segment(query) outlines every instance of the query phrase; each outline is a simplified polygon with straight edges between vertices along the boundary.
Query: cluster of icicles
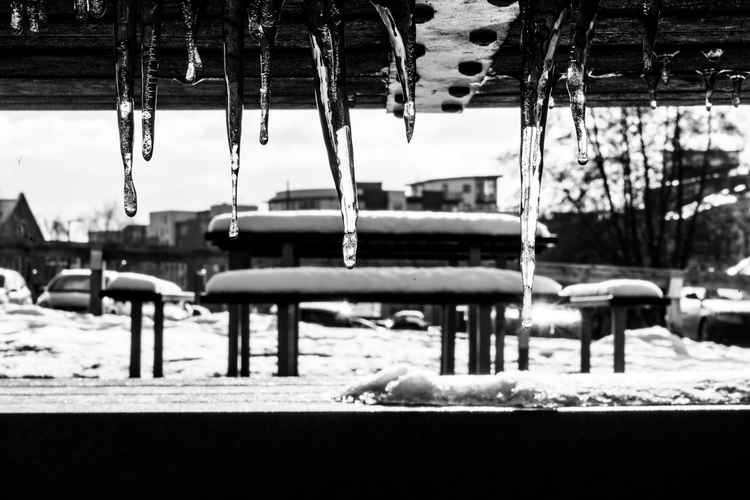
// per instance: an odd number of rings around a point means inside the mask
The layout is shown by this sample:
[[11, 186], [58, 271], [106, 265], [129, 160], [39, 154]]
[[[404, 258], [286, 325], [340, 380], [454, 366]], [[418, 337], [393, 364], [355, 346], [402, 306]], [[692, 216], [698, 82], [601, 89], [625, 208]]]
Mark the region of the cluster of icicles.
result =
[[[356, 264], [358, 206], [350, 122], [346, 90], [344, 58], [344, 25], [341, 9], [344, 0], [304, 0], [304, 7], [314, 65], [315, 95], [330, 167], [339, 197], [344, 229], [342, 250], [345, 265], [350, 268]], [[124, 172], [124, 208], [127, 216], [135, 216], [137, 209], [136, 189], [133, 182], [134, 80], [136, 76], [137, 38], [138, 26], [141, 32], [142, 124], [142, 155], [147, 162], [152, 158], [154, 147], [163, 0], [114, 0], [114, 38], [116, 57], [116, 106], [120, 149]], [[271, 58], [284, 0], [224, 0], [223, 27], [224, 78], [226, 85], [226, 120], [231, 176], [231, 214], [229, 237], [236, 238], [239, 234], [237, 207], [237, 184], [240, 165], [240, 151], [244, 88], [244, 78], [242, 54], [246, 30], [256, 38], [260, 47], [260, 102], [261, 118], [259, 139], [261, 144], [268, 143], [268, 119], [270, 103]], [[415, 90], [416, 76], [414, 0], [370, 0], [387, 29], [404, 98], [404, 116], [407, 140], [411, 141], [415, 120]], [[194, 85], [202, 80], [203, 64], [195, 38], [207, 0], [180, 0], [187, 64], [183, 83]], [[11, 0], [10, 26], [15, 34], [37, 33], [46, 21], [45, 0]], [[76, 19], [83, 22], [102, 17], [105, 12], [104, 0], [73, 0]]]
[[[521, 175], [521, 264], [523, 287], [522, 327], [519, 336], [520, 356], [528, 356], [528, 342], [531, 325], [531, 300], [535, 267], [535, 240], [539, 207], [546, 119], [552, 87], [561, 76], [566, 80], [577, 141], [579, 164], [588, 162], [585, 111], [587, 80], [594, 77], [586, 67], [592, 34], [599, 8], [599, 0], [520, 0], [522, 22], [521, 135], [520, 163]], [[358, 211], [349, 111], [345, 92], [344, 27], [341, 11], [342, 0], [303, 0], [314, 64], [315, 96], [330, 166], [339, 197], [344, 229], [343, 254], [345, 266], [355, 265], [357, 245], [356, 226]], [[125, 178], [124, 190], [125, 210], [130, 217], [136, 213], [137, 205], [133, 181], [134, 87], [137, 26], [141, 25], [142, 129], [143, 158], [148, 161], [153, 155], [163, 0], [142, 0], [139, 19], [135, 0], [115, 0], [115, 34], [118, 131]], [[271, 57], [284, 0], [224, 0], [223, 32], [224, 78], [226, 85], [226, 119], [232, 187], [232, 208], [229, 236], [235, 238], [239, 233], [237, 214], [237, 180], [240, 164], [241, 127], [243, 106], [243, 62], [241, 57], [246, 29], [257, 38], [260, 46], [260, 143], [267, 144]], [[411, 140], [415, 123], [416, 35], [413, 0], [370, 0], [387, 29], [404, 99], [404, 117], [407, 140]], [[649, 87], [652, 107], [656, 107], [656, 91], [659, 83], [668, 84], [671, 62], [678, 52], [658, 55], [654, 51], [662, 0], [642, 0], [640, 13], [643, 26], [643, 78]], [[184, 83], [195, 84], [202, 79], [203, 63], [194, 37], [207, 0], [180, 0], [187, 64]], [[730, 78], [733, 84], [732, 103], [739, 105], [742, 85], [749, 72], [717, 69], [723, 51], [714, 49], [704, 52], [707, 65], [698, 72], [704, 80], [706, 107], [710, 109], [714, 85], [720, 74]], [[46, 17], [45, 0], [12, 0], [10, 24], [15, 33], [38, 32]], [[570, 22], [571, 46], [567, 72], [561, 75], [556, 71], [554, 57], [561, 31], [566, 20]], [[104, 0], [74, 0], [76, 18], [82, 21], [101, 17], [105, 11]]]

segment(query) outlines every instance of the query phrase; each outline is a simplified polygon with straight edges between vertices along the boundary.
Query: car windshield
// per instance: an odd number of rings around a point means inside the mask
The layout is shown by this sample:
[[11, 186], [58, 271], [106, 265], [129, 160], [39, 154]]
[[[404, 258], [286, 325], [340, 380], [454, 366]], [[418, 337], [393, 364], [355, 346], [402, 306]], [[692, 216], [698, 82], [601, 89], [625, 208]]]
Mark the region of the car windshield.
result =
[[50, 291], [59, 292], [77, 292], [88, 293], [90, 289], [90, 278], [87, 276], [62, 276], [54, 281], [50, 288]]

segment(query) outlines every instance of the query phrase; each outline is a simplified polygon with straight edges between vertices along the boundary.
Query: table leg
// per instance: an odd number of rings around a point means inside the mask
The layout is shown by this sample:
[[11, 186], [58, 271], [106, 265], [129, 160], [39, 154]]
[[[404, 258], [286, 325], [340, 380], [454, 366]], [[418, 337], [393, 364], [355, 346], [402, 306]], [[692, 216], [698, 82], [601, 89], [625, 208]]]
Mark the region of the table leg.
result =
[[129, 378], [140, 378], [141, 344], [142, 312], [142, 303], [139, 301], [131, 301], [131, 336], [130, 357]]
[[154, 348], [153, 371], [154, 378], [158, 378], [163, 377], [163, 336], [164, 314], [164, 303], [160, 300], [154, 300]]

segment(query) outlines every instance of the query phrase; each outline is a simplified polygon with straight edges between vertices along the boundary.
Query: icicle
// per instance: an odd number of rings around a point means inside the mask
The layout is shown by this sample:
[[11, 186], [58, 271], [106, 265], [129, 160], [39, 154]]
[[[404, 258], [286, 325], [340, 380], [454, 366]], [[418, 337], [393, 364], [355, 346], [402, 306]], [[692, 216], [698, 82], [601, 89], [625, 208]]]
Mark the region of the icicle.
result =
[[194, 82], [200, 75], [203, 69], [203, 65], [195, 40], [195, 33], [197, 30], [196, 26], [198, 18], [198, 7], [196, 0], [180, 0], [180, 8], [185, 32], [184, 37], [187, 53], [187, 58], [188, 62], [185, 76], [185, 80], [190, 83]]
[[134, 84], [136, 45], [136, 0], [117, 0], [115, 35], [116, 64], [117, 113], [120, 149], [124, 170], [124, 203], [125, 213], [131, 217], [135, 215], [137, 210], [137, 199], [132, 177], [133, 157], [134, 105]]
[[521, 328], [518, 335], [519, 351], [519, 369], [528, 369], [528, 348], [532, 319], [532, 295], [535, 266], [535, 244], [543, 163], [544, 139], [549, 98], [554, 81], [551, 77], [554, 73], [554, 54], [559, 39], [560, 29], [568, 10], [564, 2], [555, 3], [555, 11], [537, 12], [535, 3], [531, 0], [522, 0], [520, 4], [522, 24], [521, 44], [522, 48], [521, 111], [521, 148], [520, 152], [521, 188], [521, 267], [523, 290], [523, 299], [521, 317]]
[[142, 0], [142, 24], [141, 57], [142, 95], [142, 156], [147, 162], [152, 158], [155, 135], [155, 116], [157, 103], [158, 85], [159, 54], [161, 31], [161, 16], [163, 0]]
[[75, 18], [78, 22], [85, 22], [88, 18], [88, 0], [74, 0], [73, 4], [74, 8]]
[[25, 4], [26, 14], [26, 20], [28, 24], [28, 28], [29, 32], [35, 34], [40, 31], [38, 0], [26, 0]]
[[415, 51], [416, 39], [416, 25], [414, 21], [415, 0], [371, 0], [388, 32], [399, 80], [402, 88], [405, 124], [407, 141], [411, 140], [413, 133], [416, 115], [415, 96], [415, 88], [417, 76]]
[[644, 74], [650, 73], [654, 60], [654, 50], [662, 4], [661, 0], [642, 0], [641, 9], [641, 21], [644, 28], [644, 32], [642, 46], [643, 70]]
[[225, 0], [224, 8], [223, 35], [224, 63], [224, 72], [226, 87], [226, 120], [228, 143], [230, 155], [230, 165], [232, 188], [232, 197], [231, 220], [229, 230], [229, 238], [235, 238], [239, 237], [239, 229], [237, 209], [238, 199], [238, 178], [240, 163], [241, 130], [242, 122], [244, 82], [242, 55], [244, 44], [244, 30], [245, 4], [244, 0]]
[[679, 50], [672, 53], [668, 53], [657, 55], [652, 53], [652, 60], [648, 68], [641, 76], [645, 81], [649, 89], [650, 103], [650, 107], [655, 110], [657, 107], [656, 92], [660, 82], [667, 86], [671, 77], [671, 66], [673, 58], [680, 52]]
[[712, 107], [712, 100], [716, 79], [718, 75], [724, 72], [717, 69], [718, 64], [723, 54], [723, 49], [718, 48], [702, 52], [708, 63], [702, 70], [696, 70], [697, 73], [703, 77], [705, 92], [705, 106], [707, 111], [710, 111]]
[[578, 163], [582, 165], [586, 164], [588, 160], [588, 140], [585, 119], [586, 62], [591, 41], [591, 35], [596, 19], [599, 4], [599, 0], [572, 0], [572, 15], [574, 19], [571, 36], [573, 43], [570, 52], [570, 59], [567, 73], [566, 84], [569, 94], [570, 104], [577, 140], [578, 153], [577, 158]]
[[349, 115], [345, 91], [345, 72], [343, 55], [343, 25], [337, 0], [304, 0], [315, 72], [315, 95], [330, 166], [339, 197], [343, 221], [344, 233], [342, 248], [344, 264], [348, 268], [352, 268], [356, 262], [357, 243], [356, 226], [358, 214], [358, 205]]
[[106, 12], [106, 6], [104, 0], [88, 0], [88, 9], [89, 15], [93, 17], [98, 19], [104, 16]]
[[742, 87], [744, 82], [747, 77], [747, 72], [738, 71], [734, 71], [728, 74], [732, 84], [731, 99], [732, 103], [734, 107], [738, 107], [741, 103], [741, 99]]
[[285, 0], [257, 0], [257, 4], [248, 8], [248, 23], [250, 32], [255, 34], [259, 41], [260, 49], [260, 90], [259, 88], [261, 118], [259, 140], [261, 144], [268, 144], [268, 119], [270, 103], [271, 56], [275, 43], [277, 28], [283, 6]]
[[24, 16], [24, 6], [22, 0], [10, 0], [10, 26], [11, 30], [14, 35], [21, 35], [24, 30], [23, 22]]
[[37, 4], [37, 9], [38, 23], [42, 28], [46, 27], [48, 21], [47, 10], [46, 0], [35, 0]]

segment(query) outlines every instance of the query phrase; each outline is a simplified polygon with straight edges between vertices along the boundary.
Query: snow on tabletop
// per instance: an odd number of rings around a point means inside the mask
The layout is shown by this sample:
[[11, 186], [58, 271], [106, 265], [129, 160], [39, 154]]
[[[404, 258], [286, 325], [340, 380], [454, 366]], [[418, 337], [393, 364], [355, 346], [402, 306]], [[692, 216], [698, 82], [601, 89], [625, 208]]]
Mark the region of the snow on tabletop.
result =
[[565, 297], [600, 296], [627, 297], [638, 297], [659, 298], [663, 298], [663, 292], [656, 284], [646, 280], [630, 279], [614, 279], [596, 283], [576, 284], [563, 288], [559, 295]]
[[126, 273], [119, 273], [115, 279], [108, 285], [107, 290], [145, 291], [158, 293], [168, 295], [175, 295], [183, 293], [182, 289], [175, 283], [148, 275], [137, 273], [124, 272]]
[[[411, 211], [360, 211], [357, 224], [357, 232], [365, 234], [471, 234], [493, 236], [520, 236], [520, 218], [514, 215], [497, 213], [478, 213]], [[272, 232], [287, 233], [302, 232], [339, 233], [344, 230], [340, 212], [333, 210], [298, 210], [300, 211], [244, 212], [239, 214], [240, 232]], [[227, 232], [231, 215], [223, 214], [213, 218], [209, 225], [208, 232]], [[539, 224], [537, 230], [537, 236], [547, 237], [551, 235], [546, 226]]]
[[[350, 292], [371, 293], [495, 293], [518, 294], [522, 292], [520, 273], [516, 271], [479, 267], [433, 267], [425, 268], [403, 267], [362, 267], [353, 269], [313, 267], [234, 270], [216, 274], [206, 284], [207, 293], [328, 293], [345, 295]], [[561, 290], [560, 283], [542, 276], [536, 276], [534, 290], [536, 294], [555, 295]]]

